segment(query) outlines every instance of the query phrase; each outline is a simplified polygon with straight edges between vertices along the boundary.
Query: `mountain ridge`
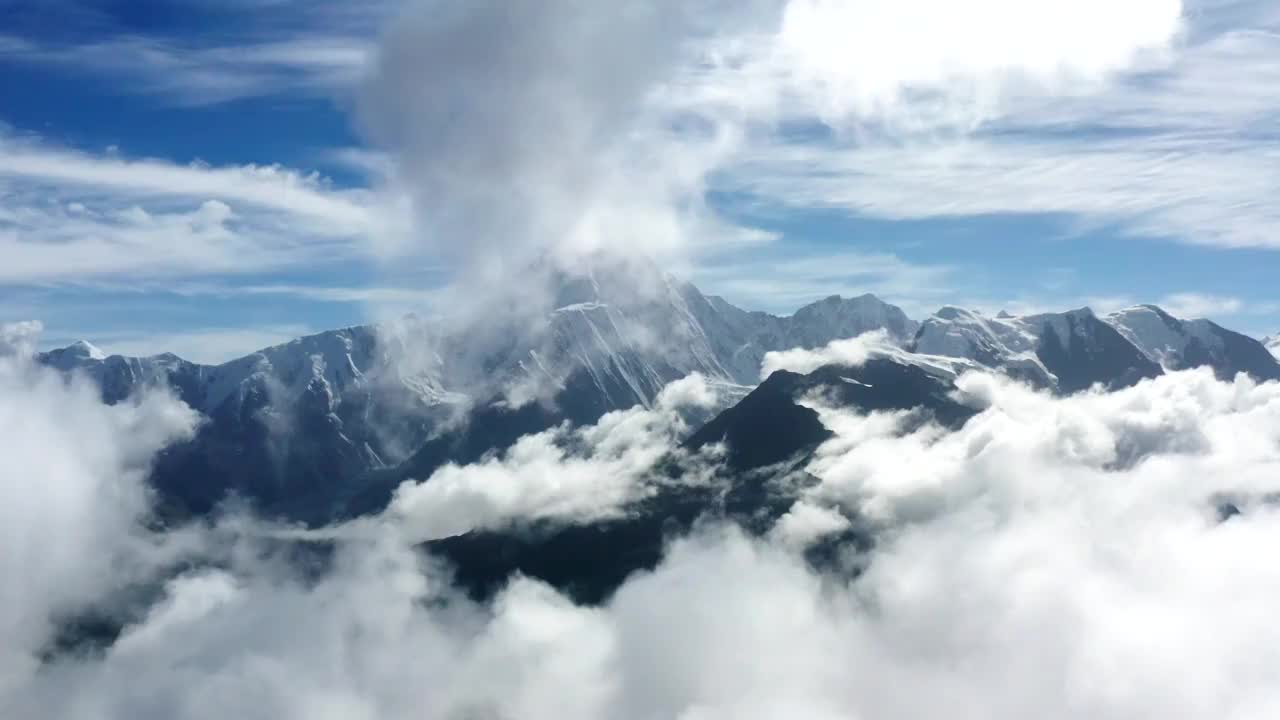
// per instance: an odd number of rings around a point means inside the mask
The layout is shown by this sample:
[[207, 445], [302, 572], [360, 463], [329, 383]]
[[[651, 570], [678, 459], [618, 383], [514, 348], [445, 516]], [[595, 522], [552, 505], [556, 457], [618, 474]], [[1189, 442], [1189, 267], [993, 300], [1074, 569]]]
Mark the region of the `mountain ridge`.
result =
[[[208, 419], [191, 442], [163, 453], [152, 476], [163, 493], [183, 499], [183, 512], [206, 513], [229, 494], [243, 496], [267, 513], [317, 522], [333, 511], [336, 498], [351, 497], [369, 475], [407, 463], [422, 478], [451, 457], [450, 451], [421, 453], [437, 437], [445, 448], [472, 448], [480, 454], [513, 441], [505, 426], [532, 433], [559, 422], [591, 423], [608, 411], [650, 404], [667, 383], [697, 371], [726, 389], [729, 402], [759, 380], [760, 359], [769, 351], [788, 349], [793, 342], [818, 345], [889, 323], [900, 330], [914, 329], [904, 312], [869, 295], [849, 299], [827, 298], [791, 316], [752, 313], [702, 295], [696, 287], [663, 274], [612, 282], [603, 273], [555, 280], [552, 308], [521, 327], [474, 344], [470, 334], [452, 336], [438, 325], [415, 317], [382, 325], [356, 325], [297, 338], [215, 365], [200, 365], [169, 354], [135, 358], [89, 351], [87, 343], [40, 353], [37, 360], [65, 371], [81, 371], [96, 380], [107, 402], [119, 402], [146, 385], [164, 385]], [[483, 424], [482, 418], [492, 418], [494, 435], [463, 440], [472, 421]], [[532, 407], [529, 421], [507, 421], [502, 408]]]
[[[119, 402], [146, 385], [164, 385], [208, 419], [191, 442], [165, 451], [153, 472], [154, 485], [184, 513], [206, 513], [231, 494], [245, 497], [266, 514], [322, 523], [356, 497], [360, 506], [377, 507], [402, 480], [428, 478], [442, 463], [474, 459], [509, 446], [517, 437], [563, 423], [590, 424], [609, 411], [650, 404], [666, 384], [696, 371], [724, 390], [725, 406], [710, 408], [707, 420], [758, 385], [765, 355], [797, 348], [812, 350], [875, 330], [894, 352], [877, 355], [890, 362], [911, 365], [914, 358], [941, 357], [995, 370], [1054, 392], [1073, 393], [1098, 385], [1114, 390], [1173, 369], [1210, 364], [1222, 378], [1243, 370], [1262, 380], [1280, 377], [1280, 366], [1260, 342], [1205, 321], [1181, 321], [1154, 307], [1100, 318], [1086, 307], [1061, 313], [992, 316], [948, 305], [919, 323], [873, 295], [828, 296], [785, 316], [744, 310], [665, 273], [607, 269], [584, 276], [557, 276], [550, 282], [546, 311], [509, 319], [485, 336], [451, 333], [446, 325], [413, 317], [381, 325], [355, 325], [293, 339], [217, 365], [196, 364], [169, 353], [142, 358], [108, 355], [86, 341], [38, 354], [38, 361], [61, 370], [83, 372], [98, 382], [106, 402]], [[1172, 363], [1148, 325], [1154, 317], [1176, 341], [1177, 361]]]

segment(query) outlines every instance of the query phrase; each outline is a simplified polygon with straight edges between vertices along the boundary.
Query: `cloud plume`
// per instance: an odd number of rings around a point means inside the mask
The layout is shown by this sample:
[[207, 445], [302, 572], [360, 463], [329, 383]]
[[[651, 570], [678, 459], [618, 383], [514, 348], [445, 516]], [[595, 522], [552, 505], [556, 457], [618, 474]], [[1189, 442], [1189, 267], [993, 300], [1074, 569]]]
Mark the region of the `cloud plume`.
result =
[[568, 0], [526, 6], [484, 1], [459, 5], [424, 0], [410, 3], [386, 32], [360, 94], [359, 117], [370, 138], [392, 157], [397, 179], [413, 200], [416, 225], [401, 247], [441, 255], [486, 278], [514, 282], [537, 259], [572, 269], [591, 254], [650, 255], [674, 263], [733, 245], [732, 239], [769, 237], [737, 227], [707, 207], [706, 196], [721, 172], [769, 138], [786, 137], [803, 145], [825, 134], [788, 131], [810, 123], [838, 135], [890, 127], [895, 135], [946, 129], [966, 131], [1002, 114], [1016, 98], [1088, 93], [1168, 49], [1182, 26], [1180, 0], [1142, 0], [1118, 9], [1107, 3], [977, 1], [958, 4], [928, 0], [897, 3], [806, 0], [586, 3]]

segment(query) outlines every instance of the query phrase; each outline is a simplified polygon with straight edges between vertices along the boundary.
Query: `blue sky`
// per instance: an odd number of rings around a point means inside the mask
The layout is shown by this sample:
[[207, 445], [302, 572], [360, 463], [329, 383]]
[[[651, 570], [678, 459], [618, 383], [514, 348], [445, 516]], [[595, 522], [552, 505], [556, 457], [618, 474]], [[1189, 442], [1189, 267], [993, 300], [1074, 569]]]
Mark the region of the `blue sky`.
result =
[[[0, 0], [0, 306], [5, 320], [41, 319], [47, 346], [85, 337], [113, 352], [173, 352], [201, 360], [220, 360], [309, 331], [362, 322], [429, 305], [436, 290], [482, 252], [502, 253], [511, 227], [562, 223], [577, 212], [502, 206], [490, 226], [485, 196], [462, 195], [424, 156], [469, 169], [494, 160], [503, 173], [479, 178], [487, 187], [509, 176], [541, 185], [585, 172], [592, 181], [582, 214], [638, 229], [629, 244], [641, 244], [652, 220], [657, 251], [703, 288], [748, 308], [785, 312], [827, 294], [874, 292], [919, 317], [947, 303], [1026, 312], [1090, 305], [1100, 312], [1147, 301], [1259, 335], [1279, 331], [1280, 198], [1280, 12], [1265, 2], [1225, 0], [1137, 0], [1120, 10], [1103, 3], [1040, 0], [1049, 27], [997, 0], [950, 3], [913, 0], [904, 15], [833, 11], [817, 0], [778, 1], [770, 15], [733, 38], [720, 29], [746, 19], [707, 17], [719, 29], [690, 36], [732, 58], [718, 67], [672, 60], [642, 74], [628, 65], [674, 50], [632, 38], [582, 50], [600, 54], [607, 73], [588, 75], [574, 52], [533, 55], [546, 69], [492, 68], [491, 29], [439, 18], [439, 3], [394, 3]], [[586, 107], [585, 132], [550, 139], [552, 156], [579, 153], [660, 160], [661, 175], [680, 178], [651, 185], [591, 164], [544, 176], [542, 155], [490, 140], [565, 124], [564, 111], [546, 106]], [[624, 113], [633, 86], [654, 126], [685, 128], [619, 149], [597, 135], [638, 133]], [[541, 42], [574, 43], [563, 16], [518, 29]], [[452, 105], [487, 136], [437, 124]], [[902, 41], [876, 43], [883, 21]], [[570, 183], [551, 203], [582, 194]], [[449, 85], [452, 71], [481, 85]], [[687, 127], [713, 126], [715, 143]], [[516, 83], [484, 85], [494, 75]]]

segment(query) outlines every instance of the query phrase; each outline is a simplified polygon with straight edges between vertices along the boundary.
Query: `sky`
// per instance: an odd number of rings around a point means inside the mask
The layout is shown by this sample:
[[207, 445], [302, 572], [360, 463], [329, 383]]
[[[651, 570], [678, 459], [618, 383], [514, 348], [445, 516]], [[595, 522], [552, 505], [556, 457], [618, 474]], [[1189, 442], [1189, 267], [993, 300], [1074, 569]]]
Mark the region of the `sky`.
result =
[[212, 363], [302, 334], [438, 307], [442, 287], [481, 293], [542, 252], [577, 258], [602, 249], [650, 254], [706, 291], [746, 308], [785, 313], [826, 295], [872, 292], [920, 319], [946, 303], [1019, 313], [1090, 306], [1100, 313], [1143, 301], [1260, 336], [1280, 331], [1280, 241], [1272, 231], [1279, 217], [1280, 7], [1254, 0], [863, 2], [784, 0], [623, 3], [604, 9], [570, 1], [537, 5], [431, 2], [0, 0], [0, 307], [5, 321], [41, 319], [48, 347], [86, 338], [112, 353], [170, 352]]

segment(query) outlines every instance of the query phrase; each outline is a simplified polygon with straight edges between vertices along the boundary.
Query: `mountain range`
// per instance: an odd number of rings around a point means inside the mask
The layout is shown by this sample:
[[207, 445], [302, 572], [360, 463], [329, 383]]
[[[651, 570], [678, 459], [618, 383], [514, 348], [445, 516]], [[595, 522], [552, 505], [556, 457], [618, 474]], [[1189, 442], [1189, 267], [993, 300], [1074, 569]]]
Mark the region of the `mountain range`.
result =
[[[992, 316], [947, 306], [920, 322], [874, 296], [828, 297], [785, 316], [743, 310], [658, 271], [646, 273], [597, 268], [580, 275], [551, 277], [549, 310], [485, 335], [447, 330], [450, 324], [410, 317], [388, 325], [350, 327], [307, 336], [218, 365], [200, 365], [170, 354], [141, 358], [106, 355], [86, 341], [38, 355], [46, 366], [87, 374], [100, 385], [105, 402], [118, 402], [145, 385], [164, 385], [207, 418], [194, 439], [162, 453], [151, 476], [165, 512], [178, 516], [206, 514], [231, 495], [246, 500], [264, 514], [315, 524], [381, 509], [402, 480], [424, 480], [445, 463], [468, 463], [512, 445], [519, 437], [562, 424], [589, 425], [610, 411], [651, 404], [665, 384], [697, 371], [720, 389], [726, 405], [695, 421], [693, 438], [728, 439], [730, 464], [754, 453], [770, 454], [759, 438], [788, 433], [817, 433], [812, 424], [783, 422], [775, 400], [760, 400], [817, 381], [759, 376], [766, 353], [799, 348], [811, 349], [874, 331], [880, 344], [896, 352], [878, 354], [874, 366], [935, 367], [929, 358], [994, 370], [1057, 393], [1127, 386], [1170, 370], [1209, 365], [1223, 379], [1244, 372], [1259, 380], [1280, 379], [1280, 364], [1261, 342], [1204, 320], [1178, 320], [1154, 305], [1138, 306], [1100, 317], [1087, 308], [1058, 313]], [[852, 405], [874, 407], [909, 400], [908, 385], [876, 383], [875, 401], [854, 397]], [[774, 426], [747, 431], [740, 443], [728, 427], [751, 428], [753, 422]]]
[[[554, 428], [593, 428], [609, 411], [660, 406], [659, 393], [672, 381], [700, 372], [720, 401], [687, 418], [688, 432], [641, 472], [643, 492], [610, 514], [591, 520], [529, 520], [432, 535], [419, 548], [450, 565], [456, 585], [477, 600], [488, 600], [516, 574], [543, 580], [580, 603], [603, 603], [632, 573], [657, 567], [671, 538], [685, 534], [702, 521], [726, 520], [756, 535], [774, 532], [816, 478], [807, 471], [820, 446], [833, 436], [808, 400], [818, 395], [829, 406], [859, 411], [906, 410], [906, 422], [958, 428], [977, 412], [957, 389], [956, 379], [970, 369], [995, 371], [1056, 394], [1127, 387], [1170, 370], [1207, 366], [1223, 380], [1246, 374], [1260, 381], [1280, 379], [1280, 363], [1262, 342], [1203, 320], [1182, 320], [1148, 304], [1101, 316], [1087, 309], [1019, 316], [945, 307], [919, 323], [875, 296], [829, 297], [784, 316], [746, 311], [664, 274], [597, 272], [551, 278], [548, 306], [481, 325], [408, 317], [391, 324], [349, 327], [307, 336], [217, 365], [196, 364], [171, 354], [140, 358], [107, 355], [86, 341], [36, 355], [44, 365], [93, 378], [107, 403], [125, 402], [144, 386], [164, 386], [206, 417], [194, 438], [161, 452], [151, 472], [157, 522], [165, 526], [214, 514], [233, 497], [267, 517], [316, 527], [381, 512], [405, 481], [434, 482], [441, 467], [511, 457], [520, 438]], [[856, 575], [858, 553], [876, 544], [876, 525], [854, 515], [846, 527], [805, 546], [808, 562]], [[60, 653], [109, 645], [143, 605], [69, 618], [55, 646]], [[288, 553], [310, 572], [319, 572], [330, 559], [328, 540], [295, 539]], [[575, 442], [561, 430], [557, 442]]]

